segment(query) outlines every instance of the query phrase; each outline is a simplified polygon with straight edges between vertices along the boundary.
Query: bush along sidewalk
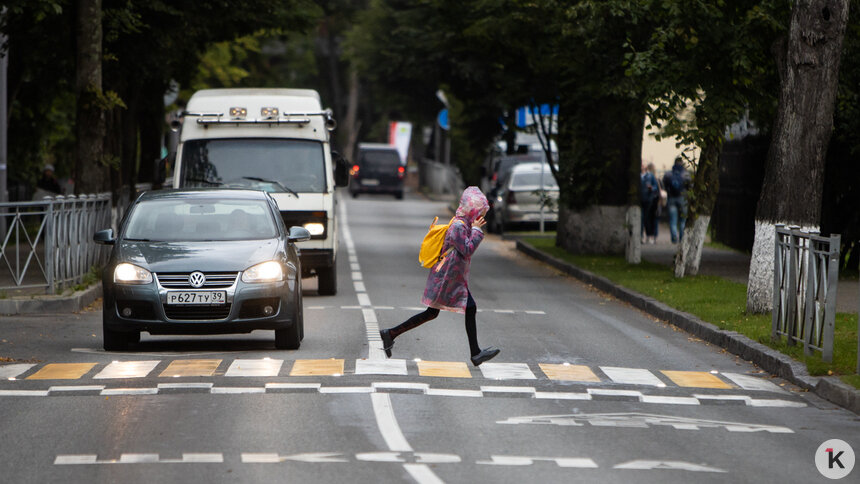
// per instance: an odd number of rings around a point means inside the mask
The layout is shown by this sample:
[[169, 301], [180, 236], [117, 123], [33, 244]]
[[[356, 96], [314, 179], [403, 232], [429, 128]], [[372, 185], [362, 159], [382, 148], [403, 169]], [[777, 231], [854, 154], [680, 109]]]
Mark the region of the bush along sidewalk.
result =
[[[837, 376], [843, 384], [834, 383], [832, 378], [823, 378], [826, 386], [836, 386], [849, 391], [844, 397], [849, 401], [835, 401], [857, 412], [860, 407], [860, 375], [856, 374], [858, 318], [856, 314], [840, 313], [836, 314], [833, 363], [824, 362], [818, 353], [807, 357], [801, 345], [789, 346], [783, 341], [771, 342], [771, 314], [752, 315], [745, 312], [746, 300], [746, 285], [713, 276], [697, 276], [675, 279], [671, 267], [647, 262], [636, 265], [627, 264], [623, 257], [574, 255], [556, 246], [554, 239], [538, 238], [524, 238], [516, 244], [518, 249], [604, 290], [601, 285], [616, 286], [615, 295], [656, 316], [695, 334], [711, 342], [722, 346], [772, 372], [810, 389], [822, 385], [818, 379], [803, 378], [807, 375], [816, 377]], [[685, 320], [690, 318], [679, 317], [678, 312], [691, 316], [701, 322]], [[733, 338], [731, 333], [737, 333], [747, 338]], [[787, 372], [774, 369], [790, 366]], [[774, 352], [780, 361], [774, 362]]]

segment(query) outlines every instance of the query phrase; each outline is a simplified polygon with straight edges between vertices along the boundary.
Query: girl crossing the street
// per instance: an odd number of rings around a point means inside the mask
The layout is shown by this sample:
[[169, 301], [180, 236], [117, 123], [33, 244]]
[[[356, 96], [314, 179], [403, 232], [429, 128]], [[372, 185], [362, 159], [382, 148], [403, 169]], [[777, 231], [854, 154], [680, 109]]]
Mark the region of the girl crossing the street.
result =
[[426, 310], [411, 317], [396, 327], [381, 330], [380, 335], [386, 355], [390, 357], [395, 338], [437, 317], [442, 310], [465, 314], [465, 324], [471, 355], [471, 362], [476, 366], [495, 357], [501, 350], [491, 347], [481, 349], [478, 344], [476, 329], [476, 318], [477, 306], [469, 290], [468, 283], [471, 257], [485, 236], [481, 229], [486, 223], [484, 217], [489, 207], [486, 197], [477, 187], [469, 187], [464, 190], [454, 218], [446, 232], [440, 259], [430, 270], [421, 302], [427, 306]]

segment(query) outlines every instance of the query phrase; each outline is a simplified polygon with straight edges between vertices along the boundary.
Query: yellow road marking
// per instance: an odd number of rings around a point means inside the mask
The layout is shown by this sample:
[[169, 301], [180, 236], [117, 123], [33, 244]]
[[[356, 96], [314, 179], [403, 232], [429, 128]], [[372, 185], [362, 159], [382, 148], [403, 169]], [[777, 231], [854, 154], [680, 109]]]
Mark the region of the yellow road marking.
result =
[[580, 381], [585, 382], [599, 382], [601, 381], [589, 367], [582, 365], [545, 364], [544, 364], [540, 362], [539, 366], [548, 378], [552, 380]]
[[174, 360], [168, 366], [159, 376], [164, 377], [180, 377], [203, 376], [212, 376], [220, 364], [222, 360], [218, 359], [201, 359], [199, 360]]
[[471, 374], [465, 362], [450, 362], [428, 361], [418, 361], [419, 374], [422, 376], [447, 377], [458, 378], [471, 378]]
[[94, 367], [97, 363], [60, 363], [56, 364], [47, 364], [34, 374], [26, 378], [29, 379], [38, 379], [42, 380], [51, 379], [76, 379], [80, 378]]
[[330, 376], [337, 375], [343, 375], [344, 359], [331, 359], [302, 359], [296, 360], [290, 372], [290, 376], [309, 376], [326, 375]]
[[735, 387], [724, 382], [715, 375], [708, 372], [682, 371], [661, 371], [677, 385], [684, 387], [711, 388], [724, 389], [730, 389]]

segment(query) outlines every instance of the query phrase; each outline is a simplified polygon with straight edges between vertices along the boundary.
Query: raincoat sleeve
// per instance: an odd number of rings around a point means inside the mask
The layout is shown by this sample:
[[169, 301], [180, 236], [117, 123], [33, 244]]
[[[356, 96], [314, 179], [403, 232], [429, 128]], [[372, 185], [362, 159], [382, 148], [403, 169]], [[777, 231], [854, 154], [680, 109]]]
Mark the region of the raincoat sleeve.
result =
[[450, 226], [448, 235], [450, 243], [464, 258], [470, 258], [484, 237], [484, 233], [481, 230], [469, 227], [461, 222], [457, 221]]

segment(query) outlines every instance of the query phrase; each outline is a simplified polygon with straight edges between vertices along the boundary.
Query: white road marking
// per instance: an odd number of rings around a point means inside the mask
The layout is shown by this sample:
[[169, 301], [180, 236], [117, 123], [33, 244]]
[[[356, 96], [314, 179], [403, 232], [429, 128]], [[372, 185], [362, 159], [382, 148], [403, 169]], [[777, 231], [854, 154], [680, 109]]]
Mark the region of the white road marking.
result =
[[419, 464], [404, 464], [403, 467], [410, 475], [414, 479], [421, 484], [440, 484], [444, 483], [427, 465]]
[[357, 296], [358, 301], [360, 305], [365, 307], [372, 306], [369, 297], [366, 293], [358, 293]]
[[58, 392], [100, 392], [105, 388], [104, 385], [83, 385], [79, 386], [53, 386], [49, 387], [49, 393]]
[[412, 448], [406, 440], [396, 420], [389, 395], [385, 393], [373, 393], [371, 396], [373, 407], [379, 429], [389, 449], [393, 451], [406, 452], [413, 452]]
[[559, 467], [574, 468], [598, 468], [598, 464], [590, 458], [569, 458], [545, 457], [509, 456], [491, 455], [491, 461], [477, 461], [475, 464], [509, 466], [529, 466], [533, 465], [535, 461], [542, 461], [555, 462]]
[[144, 361], [115, 361], [109, 364], [100, 372], [92, 378], [96, 379], [139, 378], [146, 377], [160, 362], [160, 360], [148, 360]]
[[357, 263], [352, 263], [350, 264], [352, 272], [353, 271], [360, 271], [360, 265]]
[[781, 433], [794, 433], [787, 427], [709, 420], [633, 412], [622, 412], [620, 413], [600, 413], [594, 414], [578, 413], [563, 415], [533, 415], [518, 417], [513, 417], [495, 423], [502, 424], [545, 424], [569, 427], [580, 427], [587, 424], [598, 427], [647, 428], [654, 426], [668, 426], [678, 430], [695, 430], [721, 428], [731, 432], [758, 432]]
[[322, 387], [319, 389], [319, 393], [324, 394], [351, 394], [370, 393], [374, 393], [373, 387], [349, 387], [346, 386], [342, 387]]
[[596, 389], [588, 388], [587, 390], [588, 394], [592, 396], [592, 399], [595, 395], [599, 396], [618, 397], [633, 397], [638, 399], [643, 396], [642, 392], [631, 390], [600, 389]]
[[265, 390], [284, 390], [297, 391], [314, 390], [318, 392], [321, 387], [321, 383], [265, 383]]
[[689, 397], [665, 396], [646, 395], [642, 395], [639, 400], [644, 403], [667, 404], [694, 405], [699, 405], [700, 403], [697, 398]]
[[611, 379], [615, 382], [625, 384], [648, 385], [658, 387], [665, 387], [665, 384], [651, 372], [645, 369], [616, 367], [608, 367], [600, 366], [599, 368]]
[[765, 379], [736, 373], [721, 373], [744, 390], [756, 390], [782, 393], [786, 393], [784, 390], [775, 384]]
[[280, 463], [280, 456], [276, 453], [241, 453], [241, 463]]
[[535, 315], [544, 315], [546, 314], [545, 311], [537, 311], [528, 310], [524, 311], [526, 314]]
[[375, 382], [371, 385], [376, 391], [381, 390], [412, 390], [421, 393], [426, 393], [429, 388], [429, 384], [423, 383], [401, 382]]
[[242, 377], [277, 376], [279, 373], [283, 364], [283, 360], [279, 359], [235, 359], [232, 363], [224, 375], [230, 377]]
[[181, 462], [190, 463], [223, 463], [223, 454], [219, 453], [183, 453]]
[[590, 394], [586, 393], [560, 392], [535, 392], [535, 399], [551, 399], [574, 400], [591, 400], [592, 398]]
[[750, 399], [746, 402], [748, 406], [759, 407], [779, 407], [800, 408], [808, 406], [805, 403], [775, 399]]
[[97, 463], [97, 455], [93, 454], [88, 454], [84, 455], [57, 455], [54, 462], [55, 465], [68, 465], [89, 464], [93, 464]]
[[717, 468], [680, 461], [639, 460], [635, 460], [629, 462], [616, 465], [612, 468], [617, 469], [648, 470], [666, 470], [670, 469], [697, 472], [725, 473], [727, 471]]
[[[367, 323], [378, 323], [378, 319], [374, 309], [370, 308], [362, 308], [362, 313], [366, 324]], [[379, 337], [377, 329], [376, 337]]]
[[373, 374], [396, 375], [408, 375], [406, 360], [402, 359], [375, 360], [365, 359], [356, 360], [355, 375]]
[[35, 366], [35, 364], [10, 364], [0, 366], [0, 379], [13, 379], [29, 370], [31, 368]]
[[247, 394], [266, 393], [266, 387], [213, 387], [210, 391], [211, 394]]
[[167, 390], [174, 389], [211, 389], [214, 385], [213, 383], [203, 382], [185, 382], [183, 383], [160, 383], [156, 386], [159, 390], [163, 389]]
[[117, 388], [115, 389], [105, 389], [100, 392], [100, 395], [105, 396], [128, 395], [154, 395], [158, 393], [158, 388]]
[[360, 271], [356, 270], [351, 273], [352, 274], [352, 278], [355, 282], [356, 281], [362, 280], [362, 274]]
[[442, 396], [465, 397], [483, 397], [483, 392], [479, 390], [470, 390], [448, 389], [435, 389], [431, 388], [426, 391], [426, 395], [435, 396]]
[[129, 453], [125, 453], [120, 456], [119, 462], [124, 464], [133, 463], [155, 463], [159, 462], [159, 454]]
[[521, 363], [484, 363], [478, 367], [485, 378], [492, 379], [536, 379], [535, 375], [532, 373], [527, 364]]
[[361, 293], [366, 292], [366, 288], [365, 287], [364, 282], [360, 281], [353, 281], [354, 289], [357, 293]]
[[480, 386], [482, 393], [497, 394], [503, 393], [510, 394], [525, 394], [534, 395], [536, 389], [532, 387], [503, 386]]
[[0, 390], [0, 396], [48, 396], [49, 390]]

